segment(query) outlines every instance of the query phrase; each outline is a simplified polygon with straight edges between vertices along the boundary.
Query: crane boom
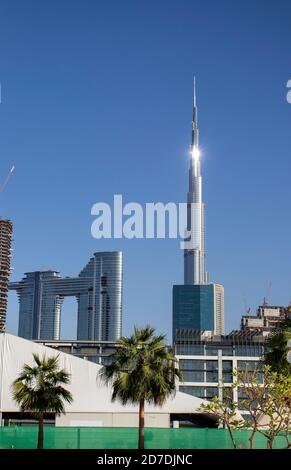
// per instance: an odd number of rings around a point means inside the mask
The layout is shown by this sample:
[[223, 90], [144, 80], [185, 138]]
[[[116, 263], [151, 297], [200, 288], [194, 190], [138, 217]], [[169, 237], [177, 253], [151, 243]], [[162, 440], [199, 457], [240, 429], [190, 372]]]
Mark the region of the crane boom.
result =
[[15, 169], [15, 165], [12, 165], [12, 166], [9, 171], [3, 183], [1, 184], [0, 188], [0, 192], [1, 194], [4, 190], [9, 181], [10, 178]]
[[269, 304], [269, 297], [272, 285], [272, 284], [271, 280], [268, 284], [267, 288], [266, 293], [263, 299], [263, 306], [268, 306]]

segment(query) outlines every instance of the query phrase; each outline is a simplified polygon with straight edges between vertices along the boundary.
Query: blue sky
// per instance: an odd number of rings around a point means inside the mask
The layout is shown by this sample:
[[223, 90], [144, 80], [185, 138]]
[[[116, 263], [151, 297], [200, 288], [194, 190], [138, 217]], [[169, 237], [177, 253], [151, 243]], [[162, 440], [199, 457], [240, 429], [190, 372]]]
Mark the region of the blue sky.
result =
[[[114, 194], [123, 194], [125, 202], [185, 202], [187, 188], [188, 152], [191, 129], [192, 83], [194, 73], [197, 80], [202, 167], [207, 219], [207, 266], [211, 279], [225, 286], [226, 331], [237, 328], [246, 303], [253, 310], [261, 303], [271, 280], [270, 303], [287, 304], [291, 298], [290, 201], [291, 106], [286, 99], [286, 83], [291, 77], [291, 56], [290, 1], [171, 0], [113, 1], [0, 1], [0, 80], [2, 88], [0, 111], [0, 173], [3, 180], [11, 164], [16, 164], [16, 171], [0, 200], [0, 215], [13, 219], [14, 225], [13, 280], [19, 280], [26, 271], [50, 268], [60, 270], [64, 276], [77, 275], [94, 251], [122, 249], [124, 253], [124, 334], [129, 333], [134, 325], [151, 324], [171, 337], [171, 291], [173, 283], [183, 283], [183, 259], [178, 240], [94, 240], [91, 235], [91, 206], [98, 201], [112, 202]], [[73, 337], [75, 333], [76, 307], [74, 299], [66, 299], [63, 310], [62, 337]], [[10, 293], [8, 312], [8, 331], [17, 333], [18, 309], [16, 294]]]

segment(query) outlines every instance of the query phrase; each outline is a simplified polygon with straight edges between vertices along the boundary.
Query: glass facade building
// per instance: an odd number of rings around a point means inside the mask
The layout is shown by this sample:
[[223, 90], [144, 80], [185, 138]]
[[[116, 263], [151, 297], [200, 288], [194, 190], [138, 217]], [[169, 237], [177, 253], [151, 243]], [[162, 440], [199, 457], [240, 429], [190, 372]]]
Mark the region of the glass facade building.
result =
[[21, 281], [10, 283], [9, 288], [17, 291], [19, 299], [19, 324], [18, 335], [27, 339], [40, 340], [59, 340], [61, 325], [61, 310], [64, 297], [73, 296], [77, 298], [78, 309], [77, 340], [115, 341], [120, 337], [122, 325], [122, 301], [123, 271], [122, 252], [98, 252], [93, 256], [85, 267], [76, 278], [67, 277], [63, 279], [57, 271], [38, 271], [27, 273]]
[[78, 325], [77, 338], [80, 340], [104, 340], [113, 341], [117, 339], [121, 336], [122, 322], [122, 295], [123, 269], [122, 252], [107, 252], [105, 253], [96, 253], [79, 275], [79, 278], [83, 280], [90, 280], [90, 286], [86, 293], [82, 292], [78, 297]]
[[210, 400], [215, 396], [223, 399], [224, 390], [228, 388], [228, 394], [231, 393], [234, 401], [238, 403], [239, 412], [247, 418], [247, 413], [243, 406], [243, 396], [239, 388], [231, 388], [234, 381], [234, 371], [239, 370], [258, 371], [258, 380], [262, 380], [262, 369], [263, 365], [262, 360], [266, 347], [264, 338], [262, 336], [248, 335], [240, 331], [233, 332], [226, 336], [218, 336], [192, 329], [181, 329], [176, 331], [176, 341], [174, 346], [176, 357], [178, 361], [179, 367], [183, 375], [183, 380], [179, 383], [178, 387], [180, 391], [196, 396], [203, 399]]
[[223, 334], [224, 330], [224, 326], [223, 322], [224, 316], [224, 291], [223, 287], [217, 284], [205, 284], [203, 285], [174, 285], [173, 288], [173, 342], [176, 341], [176, 329], [192, 329], [213, 331], [216, 334]]

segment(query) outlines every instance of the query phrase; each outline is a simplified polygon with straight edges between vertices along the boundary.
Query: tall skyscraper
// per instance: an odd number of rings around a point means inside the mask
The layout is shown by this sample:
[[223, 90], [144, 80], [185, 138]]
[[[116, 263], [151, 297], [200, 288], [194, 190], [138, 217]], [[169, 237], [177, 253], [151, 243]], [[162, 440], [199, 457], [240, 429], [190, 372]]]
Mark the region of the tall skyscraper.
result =
[[17, 291], [19, 299], [19, 336], [29, 339], [54, 340], [60, 339], [62, 304], [65, 296], [73, 296], [77, 298], [78, 309], [77, 340], [103, 340], [114, 341], [121, 336], [122, 320], [122, 297], [123, 269], [121, 252], [100, 252], [94, 254], [87, 265], [76, 278], [67, 277], [63, 279], [57, 271], [39, 271], [27, 273], [21, 281], [10, 283], [9, 288]]
[[19, 318], [18, 335], [27, 339], [39, 339], [44, 338], [55, 339], [59, 339], [60, 333], [61, 308], [63, 300], [63, 296], [58, 293], [56, 287], [56, 280], [61, 279], [59, 272], [50, 270], [46, 271], [38, 271], [25, 273], [25, 277], [19, 282], [11, 282], [8, 289], [17, 291], [19, 302]]
[[116, 340], [121, 336], [122, 324], [122, 296], [123, 274], [123, 261], [121, 252], [101, 252], [94, 255], [79, 275], [79, 278], [83, 280], [90, 279], [90, 287], [87, 293], [80, 293], [78, 300], [78, 332], [77, 337], [81, 340], [87, 339], [102, 340]]
[[194, 80], [194, 89], [192, 123], [192, 131], [190, 151], [189, 183], [187, 197], [187, 230], [191, 235], [184, 252], [184, 285], [175, 285], [173, 288], [173, 342], [175, 342], [176, 334], [176, 329], [192, 329], [212, 331], [216, 334], [224, 334], [224, 291], [223, 286], [214, 283], [210, 283], [205, 267], [205, 208], [202, 196], [201, 155], [199, 147], [199, 137], [197, 103], [195, 85], [195, 78]]
[[199, 141], [198, 117], [195, 84], [194, 78], [194, 94], [193, 103], [192, 126], [192, 134], [190, 150], [189, 184], [187, 198], [187, 229], [191, 234], [191, 247], [184, 250], [184, 284], [190, 285], [197, 284], [206, 284], [208, 281], [205, 269], [205, 219], [204, 215], [205, 209], [202, 199], [202, 182]]
[[5, 331], [6, 319], [7, 302], [8, 290], [8, 285], [10, 273], [11, 249], [12, 238], [13, 228], [12, 222], [9, 220], [0, 219], [0, 333]]

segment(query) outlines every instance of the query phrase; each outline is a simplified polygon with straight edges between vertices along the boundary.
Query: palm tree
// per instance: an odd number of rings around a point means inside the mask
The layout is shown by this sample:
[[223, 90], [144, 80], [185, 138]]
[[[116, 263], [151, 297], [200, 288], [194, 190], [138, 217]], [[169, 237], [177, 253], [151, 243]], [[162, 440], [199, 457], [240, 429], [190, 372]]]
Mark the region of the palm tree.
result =
[[287, 360], [287, 344], [288, 340], [291, 340], [291, 318], [287, 318], [278, 324], [278, 325], [269, 336], [267, 340], [267, 347], [269, 350], [265, 357], [265, 362], [270, 366], [273, 371], [289, 375], [291, 374], [291, 364]]
[[64, 402], [72, 403], [72, 394], [61, 385], [70, 383], [70, 375], [63, 369], [58, 369], [58, 356], [46, 358], [45, 354], [41, 359], [38, 354], [33, 354], [34, 362], [32, 367], [25, 363], [20, 374], [16, 380], [12, 383], [13, 398], [20, 406], [21, 411], [26, 412], [30, 412], [36, 416], [39, 422], [38, 441], [37, 449], [43, 449], [44, 439], [44, 413], [49, 412], [53, 412], [59, 415], [64, 413]]
[[138, 448], [144, 449], [144, 424], [145, 402], [161, 406], [171, 394], [175, 393], [175, 382], [176, 378], [182, 379], [181, 373], [176, 367], [176, 360], [172, 349], [164, 343], [165, 335], [154, 336], [155, 329], [147, 325], [144, 329], [134, 328], [134, 332], [132, 336], [128, 337], [121, 337], [118, 341], [118, 346], [116, 350], [110, 357], [112, 361], [110, 365], [103, 368], [102, 374], [105, 381], [113, 385], [112, 401], [120, 399], [123, 405], [130, 403], [139, 405], [139, 435]]

